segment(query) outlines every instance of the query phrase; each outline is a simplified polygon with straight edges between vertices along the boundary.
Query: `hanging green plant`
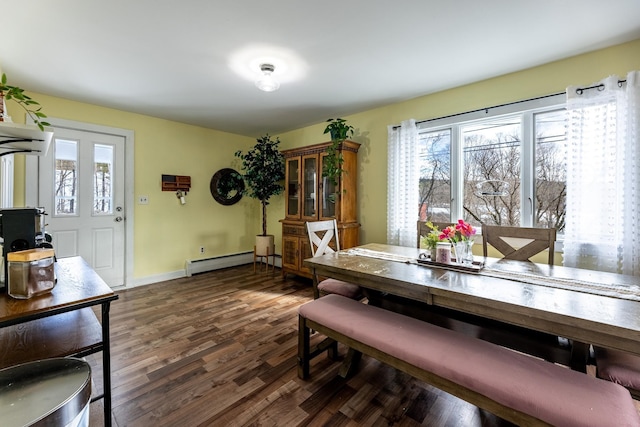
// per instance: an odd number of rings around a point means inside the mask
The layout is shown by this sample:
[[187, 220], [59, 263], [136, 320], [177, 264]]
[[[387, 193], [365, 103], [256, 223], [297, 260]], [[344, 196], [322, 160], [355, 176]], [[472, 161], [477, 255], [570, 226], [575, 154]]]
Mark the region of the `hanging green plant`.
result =
[[343, 141], [347, 139], [352, 136], [354, 132], [354, 128], [346, 123], [346, 119], [337, 118], [335, 119], [328, 119], [327, 122], [329, 123], [324, 130], [324, 134], [329, 133], [332, 141]]
[[47, 117], [43, 112], [42, 114], [40, 104], [24, 93], [24, 90], [16, 86], [8, 85], [6, 76], [3, 72], [0, 82], [0, 105], [2, 102], [2, 98], [8, 100], [12, 99], [22, 107], [31, 118], [41, 131], [44, 131], [44, 126], [51, 126], [48, 122], [39, 120]]
[[323, 159], [323, 177], [327, 177], [334, 186], [338, 185], [340, 178], [345, 171], [341, 168], [344, 161], [341, 150], [341, 144], [348, 138], [353, 136], [354, 132], [354, 128], [346, 123], [346, 119], [337, 118], [327, 120], [328, 124], [324, 130], [324, 134], [330, 133], [332, 143], [326, 150], [326, 155]]

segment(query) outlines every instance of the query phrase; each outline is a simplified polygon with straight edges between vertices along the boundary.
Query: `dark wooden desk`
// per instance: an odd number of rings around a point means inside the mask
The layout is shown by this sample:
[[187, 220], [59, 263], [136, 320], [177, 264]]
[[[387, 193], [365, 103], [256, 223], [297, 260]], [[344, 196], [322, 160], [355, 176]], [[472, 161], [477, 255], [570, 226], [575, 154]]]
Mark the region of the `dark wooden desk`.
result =
[[[110, 303], [118, 298], [113, 291], [81, 257], [70, 257], [56, 260], [56, 271], [57, 283], [52, 292], [26, 300], [15, 299], [6, 294], [0, 294], [0, 368], [45, 358], [73, 356], [82, 357], [100, 351], [103, 355], [103, 370], [104, 394], [93, 399], [104, 398], [104, 408], [105, 426], [111, 426], [111, 390], [109, 317]], [[91, 307], [101, 304], [101, 321], [99, 322]]]
[[[469, 273], [349, 254], [349, 249], [337, 253], [308, 259], [303, 262], [318, 275], [335, 278], [357, 283], [366, 288], [519, 326], [568, 338], [580, 342], [626, 351], [640, 355], [640, 302], [568, 290]], [[506, 262], [487, 258], [487, 267], [507, 270], [517, 270], [546, 277], [569, 279], [595, 283], [628, 284], [640, 286], [640, 278], [580, 269], [557, 266], [550, 266], [514, 261]], [[390, 253], [414, 259], [418, 258], [420, 249], [379, 244], [368, 244], [360, 248]]]

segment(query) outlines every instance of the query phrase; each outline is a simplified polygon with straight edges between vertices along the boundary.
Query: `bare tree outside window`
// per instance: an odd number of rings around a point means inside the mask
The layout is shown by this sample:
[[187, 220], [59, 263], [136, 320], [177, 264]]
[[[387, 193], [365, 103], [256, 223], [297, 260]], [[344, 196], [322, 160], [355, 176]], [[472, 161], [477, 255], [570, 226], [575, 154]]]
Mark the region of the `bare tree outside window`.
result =
[[57, 215], [76, 215], [78, 202], [78, 164], [77, 141], [70, 140], [56, 139], [54, 144], [55, 156], [55, 192], [54, 213]]
[[481, 224], [516, 226], [520, 226], [520, 186], [521, 181], [520, 122], [518, 118], [508, 118], [500, 120], [486, 121], [463, 128], [464, 176], [464, 219], [470, 223]]
[[420, 179], [419, 188], [420, 194], [419, 217], [421, 221], [430, 220], [436, 222], [446, 222], [450, 221], [451, 201], [451, 156], [450, 152], [451, 142], [451, 129], [440, 131], [430, 132], [422, 134], [419, 143], [420, 169]]
[[106, 214], [111, 214], [113, 211], [112, 203], [113, 199], [112, 183], [113, 163], [114, 150], [113, 146], [108, 145], [96, 144], [94, 147], [94, 180], [93, 191], [93, 212], [95, 215]]
[[[523, 202], [521, 201], [524, 175], [532, 178], [534, 187], [530, 202], [528, 198], [524, 201], [533, 204], [533, 218], [528, 217], [527, 222], [536, 227], [554, 227], [561, 235], [564, 229], [566, 209], [566, 111], [561, 109], [533, 114], [534, 140], [521, 136], [523, 118], [522, 114], [457, 125], [462, 142], [451, 141], [452, 129], [422, 132], [420, 136], [420, 192], [419, 219], [437, 222], [448, 222], [456, 219], [451, 217], [452, 172], [451, 161], [451, 146], [460, 142], [462, 150], [463, 219], [475, 225], [487, 224], [509, 226], [521, 226]], [[523, 150], [530, 150], [535, 159], [533, 166], [522, 165]]]
[[556, 228], [557, 232], [562, 234], [565, 226], [566, 206], [566, 119], [567, 115], [565, 110], [537, 114], [535, 118], [536, 138], [536, 171], [535, 190], [536, 200], [534, 224], [539, 227]]
[[55, 192], [55, 197], [56, 203], [55, 212], [58, 214], [75, 214], [76, 204], [77, 180], [77, 162], [74, 160], [63, 160], [57, 159], [55, 162], [56, 167]]
[[106, 163], [96, 163], [95, 165], [96, 169], [94, 175], [95, 182], [94, 183], [94, 213], [111, 213], [111, 175], [110, 164]]

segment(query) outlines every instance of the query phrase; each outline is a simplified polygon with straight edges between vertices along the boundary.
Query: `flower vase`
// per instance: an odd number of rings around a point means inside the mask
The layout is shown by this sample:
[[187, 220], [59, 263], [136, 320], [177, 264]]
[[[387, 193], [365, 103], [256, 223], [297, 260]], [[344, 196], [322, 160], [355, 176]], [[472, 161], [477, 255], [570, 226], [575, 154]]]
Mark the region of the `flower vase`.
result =
[[462, 242], [455, 242], [453, 246], [455, 254], [456, 263], [458, 264], [462, 264], [465, 256], [466, 246], [465, 242], [460, 241]]
[[464, 241], [466, 247], [465, 254], [462, 260], [462, 263], [466, 265], [472, 265], [474, 260], [472, 249], [474, 242], [473, 240], [468, 240]]
[[473, 259], [472, 247], [474, 243], [472, 239], [463, 241], [456, 242], [454, 246], [456, 261], [458, 264], [467, 265], [472, 265]]

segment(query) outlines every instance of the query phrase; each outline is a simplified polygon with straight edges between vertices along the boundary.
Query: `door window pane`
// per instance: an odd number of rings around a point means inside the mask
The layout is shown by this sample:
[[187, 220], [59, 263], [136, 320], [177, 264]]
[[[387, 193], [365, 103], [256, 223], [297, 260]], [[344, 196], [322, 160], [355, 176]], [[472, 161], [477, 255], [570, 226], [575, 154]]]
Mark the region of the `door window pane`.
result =
[[419, 141], [420, 177], [419, 186], [419, 217], [421, 221], [450, 222], [451, 196], [451, 169], [450, 164], [451, 154], [450, 150], [451, 144], [451, 129], [421, 133]]
[[113, 184], [112, 179], [114, 150], [113, 146], [97, 144], [94, 147], [94, 183], [93, 188], [94, 190], [93, 215], [108, 214], [113, 214]]
[[556, 228], [558, 233], [563, 233], [565, 224], [566, 204], [566, 130], [567, 114], [566, 110], [555, 111], [535, 114], [535, 153], [536, 159], [535, 192], [534, 227]]
[[520, 226], [521, 194], [520, 196], [521, 122], [520, 117], [507, 117], [483, 121], [462, 127], [463, 147], [463, 218], [470, 223], [509, 226]]
[[78, 141], [55, 139], [55, 192], [54, 190], [55, 198], [55, 215], [77, 215], [77, 206], [78, 202], [77, 198], [78, 190]]

